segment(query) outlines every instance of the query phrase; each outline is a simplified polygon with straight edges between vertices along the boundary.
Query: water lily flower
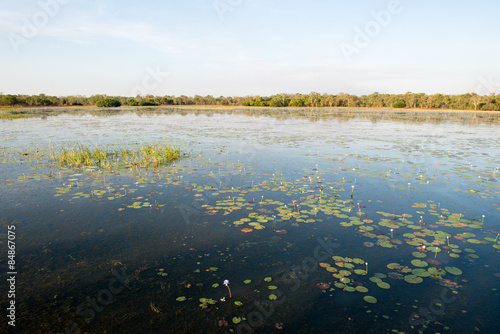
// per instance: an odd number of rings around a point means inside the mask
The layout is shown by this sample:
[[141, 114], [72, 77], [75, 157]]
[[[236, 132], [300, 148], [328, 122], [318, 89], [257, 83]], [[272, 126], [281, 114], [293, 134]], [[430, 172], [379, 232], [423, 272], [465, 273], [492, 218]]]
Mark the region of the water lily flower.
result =
[[224, 280], [223, 284], [226, 286], [227, 286], [229, 292], [229, 296], [231, 299], [231, 291], [229, 287], [229, 280]]

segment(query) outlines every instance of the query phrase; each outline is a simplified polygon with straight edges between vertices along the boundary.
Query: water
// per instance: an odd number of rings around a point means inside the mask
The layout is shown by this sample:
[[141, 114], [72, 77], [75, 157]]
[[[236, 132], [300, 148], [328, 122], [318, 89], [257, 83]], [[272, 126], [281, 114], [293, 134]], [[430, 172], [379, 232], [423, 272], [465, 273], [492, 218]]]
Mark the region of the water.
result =
[[[0, 121], [2, 246], [7, 253], [7, 226], [16, 226], [16, 332], [63, 333], [90, 332], [157, 333], [276, 332], [281, 326], [290, 333], [379, 333], [383, 332], [426, 333], [496, 333], [500, 325], [498, 318], [500, 268], [498, 231], [500, 144], [498, 133], [498, 116], [465, 114], [399, 114], [383, 112], [338, 113], [330, 110], [293, 112], [258, 110], [125, 109], [119, 112], [64, 112], [44, 117]], [[113, 149], [163, 141], [179, 147], [185, 156], [175, 164], [157, 169], [71, 170], [53, 164], [50, 151], [80, 143]], [[2, 257], [1, 268], [8, 268], [7, 258]], [[366, 296], [376, 297], [377, 303], [365, 301]], [[2, 306], [11, 301], [2, 293]], [[463, 273], [453, 275], [454, 267]], [[229, 290], [222, 282], [229, 280]]]

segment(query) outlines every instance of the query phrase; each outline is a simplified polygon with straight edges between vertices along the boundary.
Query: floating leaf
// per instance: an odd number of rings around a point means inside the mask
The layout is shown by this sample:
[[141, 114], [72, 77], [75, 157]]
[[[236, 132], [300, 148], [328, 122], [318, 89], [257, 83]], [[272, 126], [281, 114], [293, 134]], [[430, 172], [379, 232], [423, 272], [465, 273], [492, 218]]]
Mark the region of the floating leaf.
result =
[[234, 304], [238, 306], [242, 306], [243, 304], [243, 303], [239, 301], [235, 301]]
[[363, 298], [366, 302], [371, 303], [377, 303], [377, 299], [375, 297], [371, 296], [364, 296]]
[[248, 279], [243, 281], [244, 284], [248, 284], [252, 282], [252, 280]]
[[377, 283], [378, 287], [379, 287], [383, 289], [388, 289], [390, 288], [390, 284], [389, 284], [385, 282], [379, 282]]
[[396, 263], [389, 263], [387, 266], [387, 268], [392, 269], [396, 269], [400, 267], [400, 264]]
[[369, 291], [366, 287], [362, 286], [358, 286], [357, 285], [356, 290], [360, 292], [365, 293]]
[[425, 261], [419, 260], [420, 259], [415, 259], [411, 261], [411, 264], [417, 267], [427, 267], [428, 265], [429, 264]]
[[182, 302], [186, 300], [187, 298], [184, 296], [179, 296], [181, 297], [177, 297], [176, 300], [177, 301]]
[[423, 280], [421, 277], [414, 275], [406, 275], [404, 278], [405, 281], [409, 283], [416, 284], [418, 284], [424, 281]]
[[278, 297], [274, 294], [270, 294], [269, 297], [270, 300], [276, 300], [277, 298]]
[[272, 278], [271, 277], [268, 277], [264, 278], [264, 281], [267, 282], [271, 282], [272, 280]]
[[449, 273], [455, 275], [460, 275], [462, 274], [462, 270], [456, 267], [447, 266], [446, 268], [445, 266], [445, 270]]
[[418, 258], [422, 258], [426, 257], [426, 254], [421, 252], [413, 252], [412, 254], [413, 256]]

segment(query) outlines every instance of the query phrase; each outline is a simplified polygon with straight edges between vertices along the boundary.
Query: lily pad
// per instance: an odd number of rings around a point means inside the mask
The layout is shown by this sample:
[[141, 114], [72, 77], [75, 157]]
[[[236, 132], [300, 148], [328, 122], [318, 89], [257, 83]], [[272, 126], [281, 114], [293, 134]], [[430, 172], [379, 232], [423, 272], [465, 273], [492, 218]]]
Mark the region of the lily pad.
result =
[[179, 296], [181, 297], [177, 297], [176, 300], [177, 301], [182, 302], [186, 300], [187, 298], [184, 296]]
[[366, 302], [371, 303], [377, 303], [377, 299], [375, 297], [371, 296], [364, 296], [363, 298]]
[[424, 281], [423, 280], [421, 277], [414, 275], [406, 275], [404, 278], [405, 281], [409, 283], [416, 284], [418, 284]]
[[239, 317], [233, 317], [232, 320], [233, 323], [236, 324], [240, 323], [242, 319]]
[[268, 285], [268, 289], [272, 290], [276, 290], [277, 288], [277, 286], [270, 285], [269, 287]]
[[253, 281], [249, 279], [245, 280], [242, 282], [245, 284], [249, 284]]
[[432, 274], [430, 272], [425, 269], [421, 268], [417, 268], [417, 269], [412, 270], [412, 274], [416, 276], [423, 277], [428, 277]]
[[456, 267], [447, 266], [446, 268], [445, 266], [445, 270], [449, 273], [455, 275], [460, 275], [462, 274], [462, 270]]
[[396, 269], [400, 267], [400, 264], [396, 263], [389, 263], [387, 266], [387, 268], [392, 269]]
[[390, 288], [390, 284], [389, 284], [385, 282], [379, 282], [377, 283], [378, 287], [379, 287], [383, 289], [388, 289]]
[[425, 261], [419, 260], [420, 259], [415, 259], [411, 261], [411, 264], [417, 267], [427, 267], [428, 265], [429, 264]]
[[273, 294], [270, 294], [268, 298], [271, 300], [276, 300], [277, 298], [277, 296]]
[[417, 258], [422, 258], [426, 257], [426, 254], [421, 252], [413, 252], [412, 255]]
[[264, 281], [267, 282], [271, 282], [272, 280], [272, 278], [271, 277], [268, 277], [264, 278]]
[[242, 306], [244, 304], [240, 301], [235, 301], [234, 304], [238, 306]]
[[356, 289], [358, 291], [364, 293], [368, 292], [368, 289], [366, 287], [362, 286], [357, 286]]

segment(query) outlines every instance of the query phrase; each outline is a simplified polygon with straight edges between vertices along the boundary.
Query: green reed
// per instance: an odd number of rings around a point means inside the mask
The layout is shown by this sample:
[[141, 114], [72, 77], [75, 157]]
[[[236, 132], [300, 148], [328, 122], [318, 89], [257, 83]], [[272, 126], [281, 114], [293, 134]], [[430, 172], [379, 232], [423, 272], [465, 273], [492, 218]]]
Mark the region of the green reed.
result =
[[97, 146], [93, 148], [82, 144], [79, 144], [74, 147], [68, 148], [63, 148], [58, 151], [52, 150], [52, 160], [63, 166], [72, 167], [79, 167], [94, 166], [104, 168], [117, 168], [124, 167], [128, 168], [137, 167], [158, 167], [169, 163], [181, 157], [181, 151], [177, 148], [162, 144], [146, 145], [139, 145], [134, 149], [120, 148], [122, 149], [108, 150]]

